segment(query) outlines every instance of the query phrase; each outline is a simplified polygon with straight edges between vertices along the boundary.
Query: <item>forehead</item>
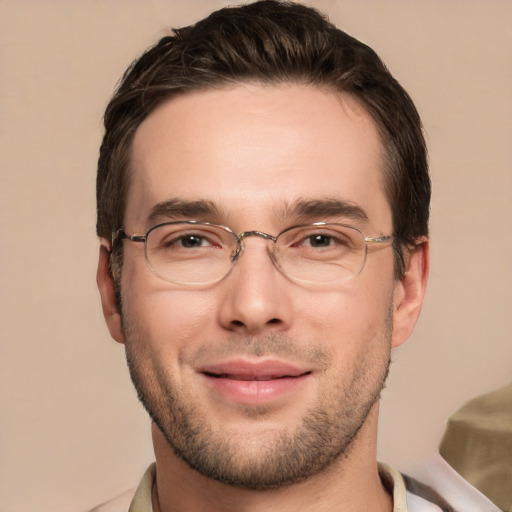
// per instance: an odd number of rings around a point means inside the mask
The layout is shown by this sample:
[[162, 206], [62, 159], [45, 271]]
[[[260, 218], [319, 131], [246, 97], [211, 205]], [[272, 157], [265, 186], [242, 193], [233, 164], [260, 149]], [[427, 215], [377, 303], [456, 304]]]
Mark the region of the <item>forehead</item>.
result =
[[232, 218], [244, 219], [244, 229], [250, 229], [246, 221], [258, 223], [258, 229], [262, 229], [261, 222], [269, 223], [271, 214], [278, 217], [280, 210], [299, 201], [334, 199], [357, 205], [364, 209], [370, 220], [379, 218], [384, 223], [390, 222], [390, 212], [382, 190], [383, 147], [375, 124], [368, 113], [354, 99], [314, 87], [291, 84], [275, 85], [244, 84], [230, 87], [189, 93], [166, 101], [151, 113], [138, 129], [134, 138], [131, 163], [132, 175], [127, 200], [125, 226], [130, 229], [147, 229], [146, 221], [154, 205], [170, 200], [207, 201], [216, 206], [225, 218], [216, 219], [225, 223]]

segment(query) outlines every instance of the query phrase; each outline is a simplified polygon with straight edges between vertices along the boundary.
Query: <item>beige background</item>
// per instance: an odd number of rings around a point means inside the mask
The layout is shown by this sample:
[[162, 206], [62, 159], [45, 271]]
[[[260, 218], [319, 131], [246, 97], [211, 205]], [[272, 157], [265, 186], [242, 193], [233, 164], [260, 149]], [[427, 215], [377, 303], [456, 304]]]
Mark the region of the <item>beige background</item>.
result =
[[[0, 397], [0, 512], [82, 512], [136, 484], [152, 455], [148, 419], [136, 399], [126, 371], [122, 347], [111, 341], [103, 321], [94, 279], [97, 252], [94, 193], [97, 152], [102, 132], [100, 115], [122, 71], [141, 50], [164, 34], [167, 27], [187, 24], [228, 2], [208, 0], [177, 1], [167, 0], [0, 0], [0, 206], [1, 210]], [[512, 65], [512, 2], [508, 0], [388, 0], [384, 1], [324, 0], [313, 3], [326, 11], [338, 25], [375, 47], [415, 100], [422, 113], [430, 147], [434, 194], [432, 209], [432, 274], [423, 316], [411, 341], [395, 353], [389, 386], [383, 398], [379, 457], [404, 469], [414, 471], [414, 463], [436, 449], [447, 415], [468, 398], [512, 380], [512, 273], [511, 269], [512, 239]]]

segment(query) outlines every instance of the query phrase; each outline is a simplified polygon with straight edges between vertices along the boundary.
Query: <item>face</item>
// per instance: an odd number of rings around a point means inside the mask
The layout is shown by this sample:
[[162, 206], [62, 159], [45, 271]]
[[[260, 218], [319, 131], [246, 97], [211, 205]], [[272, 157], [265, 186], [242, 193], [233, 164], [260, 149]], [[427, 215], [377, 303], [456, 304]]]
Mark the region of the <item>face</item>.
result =
[[[124, 242], [124, 262], [121, 279], [122, 319], [112, 303], [112, 284], [99, 277], [106, 318], [114, 338], [125, 343], [131, 375], [140, 397], [176, 455], [204, 475], [232, 485], [257, 489], [275, 488], [308, 478], [350, 452], [357, 434], [375, 405], [387, 374], [391, 347], [406, 339], [416, 316], [399, 312], [407, 297], [407, 286], [394, 280], [391, 244], [370, 246], [363, 272], [346, 282], [311, 285], [289, 279], [276, 268], [268, 254], [269, 242], [255, 236], [245, 239], [244, 251], [227, 277], [214, 285], [194, 287], [168, 283], [154, 274], [145, 261], [143, 244]], [[236, 232], [258, 230], [274, 235], [294, 224], [322, 221], [355, 225], [370, 237], [392, 234], [392, 220], [382, 184], [383, 149], [374, 122], [354, 100], [310, 87], [294, 85], [268, 86], [248, 85], [191, 93], [164, 103], [145, 120], [135, 135], [132, 158], [133, 175], [128, 196], [124, 228], [128, 234], [144, 234], [153, 223], [190, 219], [225, 224]]]

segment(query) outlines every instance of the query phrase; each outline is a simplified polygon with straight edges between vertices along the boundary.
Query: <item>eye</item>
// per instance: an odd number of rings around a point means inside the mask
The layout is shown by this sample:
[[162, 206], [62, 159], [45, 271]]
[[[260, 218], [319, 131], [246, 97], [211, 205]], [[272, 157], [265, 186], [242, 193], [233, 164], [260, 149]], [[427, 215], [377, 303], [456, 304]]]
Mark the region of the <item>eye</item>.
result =
[[222, 233], [217, 233], [212, 230], [199, 230], [181, 229], [173, 225], [165, 225], [151, 233], [149, 246], [156, 250], [161, 250], [174, 253], [186, 251], [187, 252], [223, 247]]
[[195, 234], [187, 234], [180, 237], [169, 243], [176, 244], [180, 245], [185, 248], [195, 248], [208, 246], [212, 245], [210, 241], [203, 236]]
[[310, 249], [330, 249], [346, 247], [350, 245], [350, 239], [343, 234], [343, 233], [331, 231], [325, 232], [307, 232], [298, 237], [296, 242], [292, 245], [296, 247]]
[[319, 247], [328, 247], [336, 243], [332, 236], [324, 234], [315, 234], [309, 236], [303, 240], [302, 245], [310, 246], [314, 248]]

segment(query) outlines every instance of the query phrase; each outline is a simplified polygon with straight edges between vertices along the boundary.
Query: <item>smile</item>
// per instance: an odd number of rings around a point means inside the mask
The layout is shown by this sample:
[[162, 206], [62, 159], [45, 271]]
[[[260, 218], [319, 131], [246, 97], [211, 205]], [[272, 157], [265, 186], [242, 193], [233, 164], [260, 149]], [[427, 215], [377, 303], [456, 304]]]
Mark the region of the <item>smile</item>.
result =
[[215, 378], [230, 379], [234, 380], [247, 381], [267, 381], [279, 379], [290, 378], [295, 378], [311, 373], [307, 372], [297, 376], [284, 375], [280, 376], [276, 375], [268, 376], [253, 376], [243, 375], [221, 374], [206, 374], [209, 376]]
[[232, 361], [202, 368], [199, 372], [206, 380], [211, 389], [216, 393], [228, 400], [246, 404], [258, 404], [274, 400], [296, 391], [312, 374], [312, 370], [299, 368], [290, 364], [277, 361], [267, 361], [256, 363], [244, 361]]

